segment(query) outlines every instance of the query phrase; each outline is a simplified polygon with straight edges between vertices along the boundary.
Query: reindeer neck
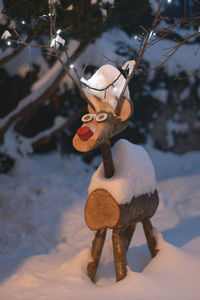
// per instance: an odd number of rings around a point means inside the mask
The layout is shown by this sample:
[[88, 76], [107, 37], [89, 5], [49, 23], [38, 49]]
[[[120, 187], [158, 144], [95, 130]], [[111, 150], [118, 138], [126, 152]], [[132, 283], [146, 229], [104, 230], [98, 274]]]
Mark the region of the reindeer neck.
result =
[[101, 144], [101, 150], [103, 159], [104, 169], [105, 177], [108, 178], [112, 177], [114, 174], [114, 166], [112, 156], [110, 144], [110, 141], [108, 140]]

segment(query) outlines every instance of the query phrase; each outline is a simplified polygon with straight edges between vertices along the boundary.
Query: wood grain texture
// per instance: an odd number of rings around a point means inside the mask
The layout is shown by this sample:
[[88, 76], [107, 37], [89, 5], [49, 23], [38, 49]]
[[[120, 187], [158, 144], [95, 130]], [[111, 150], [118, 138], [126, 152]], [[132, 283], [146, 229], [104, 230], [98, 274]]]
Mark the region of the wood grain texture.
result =
[[93, 96], [90, 100], [92, 99], [92, 102], [96, 110], [93, 110], [89, 104], [88, 109], [89, 113], [97, 115], [102, 112], [107, 114], [107, 119], [102, 122], [97, 122], [95, 118], [88, 122], [82, 125], [90, 128], [94, 134], [88, 139], [83, 141], [80, 137], [76, 134], [73, 139], [73, 145], [75, 149], [81, 152], [87, 152], [99, 146], [107, 140], [123, 131], [128, 125], [128, 120], [131, 115], [133, 111], [133, 107], [132, 102], [125, 98], [123, 104], [120, 116], [116, 115], [113, 108], [108, 105], [104, 103], [99, 99], [97, 97]]
[[127, 263], [126, 256], [125, 237], [123, 233], [119, 231], [114, 228], [113, 231], [112, 238], [113, 248], [114, 260], [116, 277], [116, 281], [119, 281], [125, 278], [127, 274], [127, 269], [126, 267]]
[[147, 218], [142, 221], [142, 222], [145, 235], [150, 252], [152, 256], [153, 257], [157, 256], [156, 255], [159, 251], [157, 247], [157, 243], [155, 235], [153, 231], [153, 227], [149, 219]]
[[132, 101], [125, 98], [124, 99], [121, 109], [119, 116], [122, 122], [123, 122], [129, 119], [133, 113], [134, 110], [133, 103]]
[[96, 189], [90, 194], [86, 203], [85, 210], [85, 219], [86, 223], [91, 230], [97, 230], [103, 227], [106, 227], [111, 228], [115, 227], [119, 220], [120, 216], [120, 211], [119, 206], [113, 197], [106, 190], [100, 189]]
[[141, 222], [146, 218], [150, 219], [154, 214], [159, 204], [159, 200], [157, 190], [150, 194], [145, 194], [137, 197], [133, 197], [131, 203], [119, 204], [115, 200], [110, 193], [103, 189], [97, 189], [90, 194], [86, 203], [85, 210], [85, 219], [88, 226], [91, 230], [95, 230], [99, 229], [103, 227], [114, 228], [114, 227], [118, 230], [123, 230], [133, 223]]
[[[93, 104], [95, 108], [95, 111], [89, 104], [88, 107], [88, 112], [92, 114], [94, 114], [105, 109], [105, 106], [103, 102], [97, 97], [86, 92], [86, 94], [90, 99], [90, 100]], [[111, 111], [111, 108], [110, 109]]]
[[101, 145], [101, 149], [103, 160], [104, 170], [104, 174], [106, 178], [111, 178], [114, 174], [114, 165], [112, 157], [111, 149], [110, 145], [110, 141], [108, 140]]
[[81, 152], [88, 152], [93, 149], [101, 145], [104, 141], [108, 139], [113, 128], [113, 124], [109, 117], [105, 122], [99, 123], [94, 119], [90, 122], [86, 123], [85, 122], [83, 126], [87, 126], [88, 127], [93, 131], [94, 135], [87, 140], [85, 141], [81, 140], [79, 136], [76, 134], [73, 139], [73, 145], [75, 149]]
[[[133, 113], [134, 109], [133, 102], [124, 97], [124, 98], [120, 112], [119, 117], [121, 120], [121, 122], [128, 120]], [[112, 112], [116, 116], [114, 108], [108, 105], [105, 105], [98, 97], [94, 96], [91, 98], [90, 99], [94, 106], [96, 110], [95, 112], [88, 104], [88, 111], [93, 114], [104, 110]]]
[[92, 247], [91, 251], [92, 261], [90, 262], [89, 263], [87, 267], [87, 273], [91, 280], [94, 281], [100, 258], [105, 240], [106, 236], [107, 228], [102, 228], [98, 230], [97, 231], [94, 238], [94, 239], [92, 243]]

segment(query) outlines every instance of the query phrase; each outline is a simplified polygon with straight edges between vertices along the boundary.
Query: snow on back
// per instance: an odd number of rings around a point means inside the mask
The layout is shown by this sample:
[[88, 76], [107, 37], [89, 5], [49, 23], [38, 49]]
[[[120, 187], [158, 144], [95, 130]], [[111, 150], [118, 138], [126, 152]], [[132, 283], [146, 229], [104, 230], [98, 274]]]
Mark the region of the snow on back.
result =
[[[104, 89], [110, 84], [116, 80], [120, 74], [120, 72], [117, 68], [112, 65], [108, 64], [101, 66], [93, 75], [90, 79], [86, 80], [86, 79], [82, 77], [81, 81], [91, 87], [97, 89]], [[111, 86], [106, 90], [106, 95], [104, 90], [102, 91], [98, 91], [85, 87], [84, 90], [87, 94], [88, 98], [92, 101], [92, 95], [96, 96], [101, 99], [101, 101], [108, 105], [113, 109], [115, 109], [117, 102], [117, 98], [119, 97], [124, 85], [126, 80], [122, 74], [117, 81]], [[128, 65], [129, 71], [129, 75], [132, 70], [135, 64], [134, 60], [130, 61], [127, 61], [121, 68], [125, 70]], [[127, 88], [124, 95], [126, 98], [130, 99], [130, 94], [128, 88]]]
[[99, 188], [107, 190], [114, 198], [119, 204], [130, 202], [133, 196], [137, 196], [148, 193], [154, 192], [156, 188], [156, 185], [154, 169], [151, 161], [148, 155], [143, 147], [136, 145], [131, 143], [126, 140], [120, 139], [115, 145], [112, 150], [115, 173], [113, 177], [109, 178], [105, 178], [104, 173], [104, 168], [102, 162], [94, 174], [90, 183], [88, 192], [89, 194], [93, 191]]

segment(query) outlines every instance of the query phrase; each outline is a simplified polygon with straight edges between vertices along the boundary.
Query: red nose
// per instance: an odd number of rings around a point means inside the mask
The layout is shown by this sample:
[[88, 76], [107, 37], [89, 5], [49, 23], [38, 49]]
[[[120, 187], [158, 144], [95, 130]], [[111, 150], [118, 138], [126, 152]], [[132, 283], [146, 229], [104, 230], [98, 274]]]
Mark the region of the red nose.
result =
[[90, 128], [86, 126], [84, 126], [80, 127], [77, 131], [77, 134], [82, 141], [86, 141], [87, 140], [92, 136], [93, 136], [94, 133], [93, 132]]

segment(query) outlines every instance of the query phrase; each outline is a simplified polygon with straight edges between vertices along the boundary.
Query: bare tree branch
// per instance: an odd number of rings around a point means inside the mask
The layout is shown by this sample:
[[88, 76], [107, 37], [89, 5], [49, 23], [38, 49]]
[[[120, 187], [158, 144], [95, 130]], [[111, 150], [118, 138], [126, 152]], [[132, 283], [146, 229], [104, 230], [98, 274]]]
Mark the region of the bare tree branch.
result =
[[[21, 52], [22, 53], [25, 48], [27, 48], [28, 45], [30, 45], [30, 42], [35, 39], [38, 35], [38, 34], [42, 27], [42, 25], [43, 24], [39, 23], [34, 30], [26, 40], [25, 42], [24, 40], [24, 44], [20, 43], [21, 45], [21, 46], [10, 54], [6, 56], [1, 59], [0, 60], [0, 67], [2, 67], [2, 66], [18, 56]], [[35, 47], [37, 46], [31, 45], [31, 47]], [[15, 40], [14, 42], [16, 42]]]
[[194, 37], [198, 36], [199, 34], [200, 36], [200, 32], [194, 32], [196, 33], [192, 34], [187, 37], [181, 42], [173, 47], [171, 51], [167, 56], [165, 60], [155, 68], [152, 70], [158, 70], [160, 68], [180, 49], [181, 45], [182, 46], [186, 43], [191, 39]]
[[[82, 97], [93, 109], [95, 112], [95, 108], [93, 104], [86, 95], [83, 90], [80, 84], [71, 73], [68, 67], [64, 62], [58, 53], [57, 48], [57, 42], [55, 42], [53, 49], [57, 59], [60, 62], [69, 78], [73, 81], [75, 85], [79, 90], [80, 93]], [[49, 5], [50, 17], [50, 35], [51, 41], [54, 39], [57, 33], [56, 30], [56, 10], [53, 1], [49, 0], [48, 1]], [[69, 66], [69, 61], [68, 64]], [[67, 56], [68, 58], [68, 55]]]

